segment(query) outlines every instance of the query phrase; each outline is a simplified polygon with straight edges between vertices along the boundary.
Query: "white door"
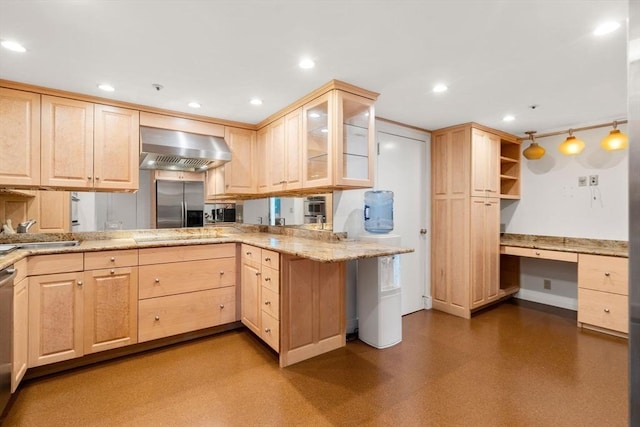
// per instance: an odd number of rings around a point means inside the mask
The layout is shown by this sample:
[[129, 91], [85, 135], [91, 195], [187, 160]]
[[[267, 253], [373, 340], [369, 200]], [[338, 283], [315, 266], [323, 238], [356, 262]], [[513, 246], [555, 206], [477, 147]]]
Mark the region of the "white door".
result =
[[[401, 246], [415, 248], [415, 252], [400, 255], [402, 298], [402, 315], [425, 309], [425, 296], [431, 295], [426, 279], [429, 275], [429, 234], [421, 234], [430, 222], [430, 212], [428, 208], [430, 201], [429, 168], [429, 142], [392, 134], [378, 130], [377, 137], [379, 148], [376, 182], [376, 189], [394, 191], [394, 228], [392, 232], [401, 236]], [[424, 139], [429, 139], [425, 134]]]

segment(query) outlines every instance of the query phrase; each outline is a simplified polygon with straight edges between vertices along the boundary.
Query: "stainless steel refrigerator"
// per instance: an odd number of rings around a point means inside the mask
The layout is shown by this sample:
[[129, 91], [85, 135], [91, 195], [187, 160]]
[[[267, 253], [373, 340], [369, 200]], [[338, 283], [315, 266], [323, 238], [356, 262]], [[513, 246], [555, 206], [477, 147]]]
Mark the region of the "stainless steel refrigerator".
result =
[[203, 227], [204, 205], [204, 182], [190, 182], [170, 181], [156, 180], [156, 228]]

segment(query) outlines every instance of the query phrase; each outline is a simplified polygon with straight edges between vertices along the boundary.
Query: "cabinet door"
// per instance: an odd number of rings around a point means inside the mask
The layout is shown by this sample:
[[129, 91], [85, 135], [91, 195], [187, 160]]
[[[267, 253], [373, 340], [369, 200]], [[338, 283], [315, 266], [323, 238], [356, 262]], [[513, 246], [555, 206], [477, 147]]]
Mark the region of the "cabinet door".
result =
[[256, 153], [257, 187], [257, 191], [260, 193], [266, 193], [270, 191], [270, 176], [273, 172], [272, 167], [273, 156], [270, 152], [271, 148], [271, 128], [268, 126], [257, 131]]
[[11, 392], [14, 392], [22, 379], [27, 369], [28, 359], [28, 285], [29, 278], [24, 278], [14, 286], [13, 305], [13, 350], [11, 386]]
[[34, 231], [46, 233], [67, 233], [71, 231], [70, 206], [70, 193], [65, 191], [38, 191], [36, 196], [37, 210], [37, 222], [34, 226]]
[[94, 111], [92, 103], [64, 98], [42, 95], [42, 151], [41, 168], [42, 172], [41, 183], [45, 186], [51, 186], [84, 189], [94, 187], [93, 151], [94, 131]]
[[179, 181], [187, 181], [200, 182], [204, 181], [204, 173], [185, 171], [158, 170], [157, 170], [156, 170], [154, 174], [156, 179], [168, 180]]
[[242, 323], [259, 336], [261, 335], [260, 324], [261, 308], [260, 293], [261, 281], [260, 277], [261, 271], [260, 265], [243, 259], [242, 261], [241, 280], [241, 319]]
[[2, 155], [2, 162], [0, 162], [0, 186], [21, 186], [32, 187], [40, 185], [40, 126], [41, 98], [39, 94], [3, 88], [0, 88], [0, 151]]
[[225, 192], [235, 194], [251, 194], [256, 193], [256, 179], [254, 173], [254, 153], [256, 141], [256, 131], [237, 128], [225, 127], [225, 139], [232, 153], [232, 160], [225, 164]]
[[302, 187], [302, 107], [285, 116], [285, 122], [284, 126], [285, 134], [285, 150], [284, 154], [285, 174], [284, 178], [287, 190], [298, 189]]
[[87, 354], [137, 343], [138, 276], [138, 267], [133, 267], [118, 268], [88, 271], [84, 272], [84, 352]]
[[82, 272], [35, 276], [29, 277], [29, 348], [28, 353], [29, 367], [33, 367], [75, 358], [83, 355], [83, 291]]
[[470, 151], [469, 147], [470, 131], [468, 126], [462, 126], [451, 129], [433, 133], [431, 148], [432, 184], [432, 192], [434, 197], [447, 196], [454, 196], [459, 197], [469, 195], [469, 161]]
[[303, 108], [303, 188], [309, 188], [332, 185], [333, 142], [334, 137], [331, 131], [334, 120], [332, 116], [334, 109], [332, 105], [333, 100], [332, 93], [328, 93], [307, 104]]
[[285, 189], [286, 181], [286, 171], [285, 154], [286, 150], [285, 145], [285, 123], [284, 118], [281, 118], [269, 125], [270, 132], [269, 143], [269, 152], [270, 156], [269, 161], [270, 170], [269, 175], [269, 191], [279, 191]]
[[472, 129], [471, 144], [471, 196], [499, 197], [500, 186], [500, 140], [498, 136], [478, 129]]
[[139, 132], [139, 112], [132, 110], [110, 106], [95, 104], [94, 168], [95, 178], [94, 183], [95, 189], [132, 190], [137, 190], [139, 186], [139, 157], [140, 153]]
[[471, 271], [470, 284], [471, 309], [480, 307], [497, 299], [499, 287], [499, 220], [500, 208], [498, 199], [472, 198], [471, 205], [471, 228], [470, 232], [471, 258]]
[[219, 198], [225, 194], [225, 180], [224, 182], [225, 166], [219, 166], [219, 167], [207, 170], [205, 176], [205, 191], [207, 201], [211, 201], [215, 202]]
[[373, 157], [375, 140], [374, 119], [374, 111], [373, 107], [374, 101], [344, 92], [338, 91], [336, 100], [338, 121], [336, 125], [336, 145], [335, 184], [339, 185], [359, 187], [372, 187], [373, 179]]

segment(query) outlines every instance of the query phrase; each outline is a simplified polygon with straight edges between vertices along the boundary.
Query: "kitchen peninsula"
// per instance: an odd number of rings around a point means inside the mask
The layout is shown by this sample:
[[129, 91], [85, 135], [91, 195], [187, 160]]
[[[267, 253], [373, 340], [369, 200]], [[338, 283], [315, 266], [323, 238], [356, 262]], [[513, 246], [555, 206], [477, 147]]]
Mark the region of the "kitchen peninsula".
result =
[[14, 391], [28, 368], [59, 370], [95, 361], [94, 353], [105, 351], [103, 359], [189, 339], [198, 331], [208, 334], [240, 327], [243, 323], [278, 353], [280, 366], [284, 367], [343, 346], [346, 342], [345, 313], [345, 261], [412, 252], [409, 248], [392, 247], [349, 240], [344, 233], [317, 232], [276, 227], [236, 225], [224, 227], [26, 235], [3, 236], [0, 243], [12, 246], [26, 241], [78, 241], [77, 245], [16, 249], [0, 256], [0, 268], [14, 265], [17, 270], [16, 289], [25, 288], [24, 298], [15, 298], [14, 365], [12, 380]]

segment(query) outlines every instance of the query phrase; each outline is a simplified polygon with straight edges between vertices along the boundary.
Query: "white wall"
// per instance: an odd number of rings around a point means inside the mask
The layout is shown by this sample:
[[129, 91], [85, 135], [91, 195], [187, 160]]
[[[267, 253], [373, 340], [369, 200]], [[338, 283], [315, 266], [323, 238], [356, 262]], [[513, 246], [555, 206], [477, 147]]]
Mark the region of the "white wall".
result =
[[[536, 139], [546, 152], [542, 159], [533, 162], [522, 157], [521, 182], [521, 199], [517, 201], [502, 201], [501, 222], [505, 224], [507, 233], [619, 240], [628, 240], [628, 150], [617, 152], [606, 152], [600, 148], [600, 141], [611, 129], [600, 128], [573, 133], [585, 142], [586, 146], [583, 152], [572, 157], [562, 155], [557, 148], [567, 135]], [[515, 297], [570, 309], [577, 310], [577, 271], [576, 264], [535, 259], [521, 258], [521, 290]], [[599, 186], [578, 187], [578, 176], [598, 175]], [[551, 290], [543, 289], [544, 278], [551, 280]], [[626, 126], [620, 125], [619, 130], [626, 133]], [[524, 141], [522, 149], [528, 146], [530, 142]]]

